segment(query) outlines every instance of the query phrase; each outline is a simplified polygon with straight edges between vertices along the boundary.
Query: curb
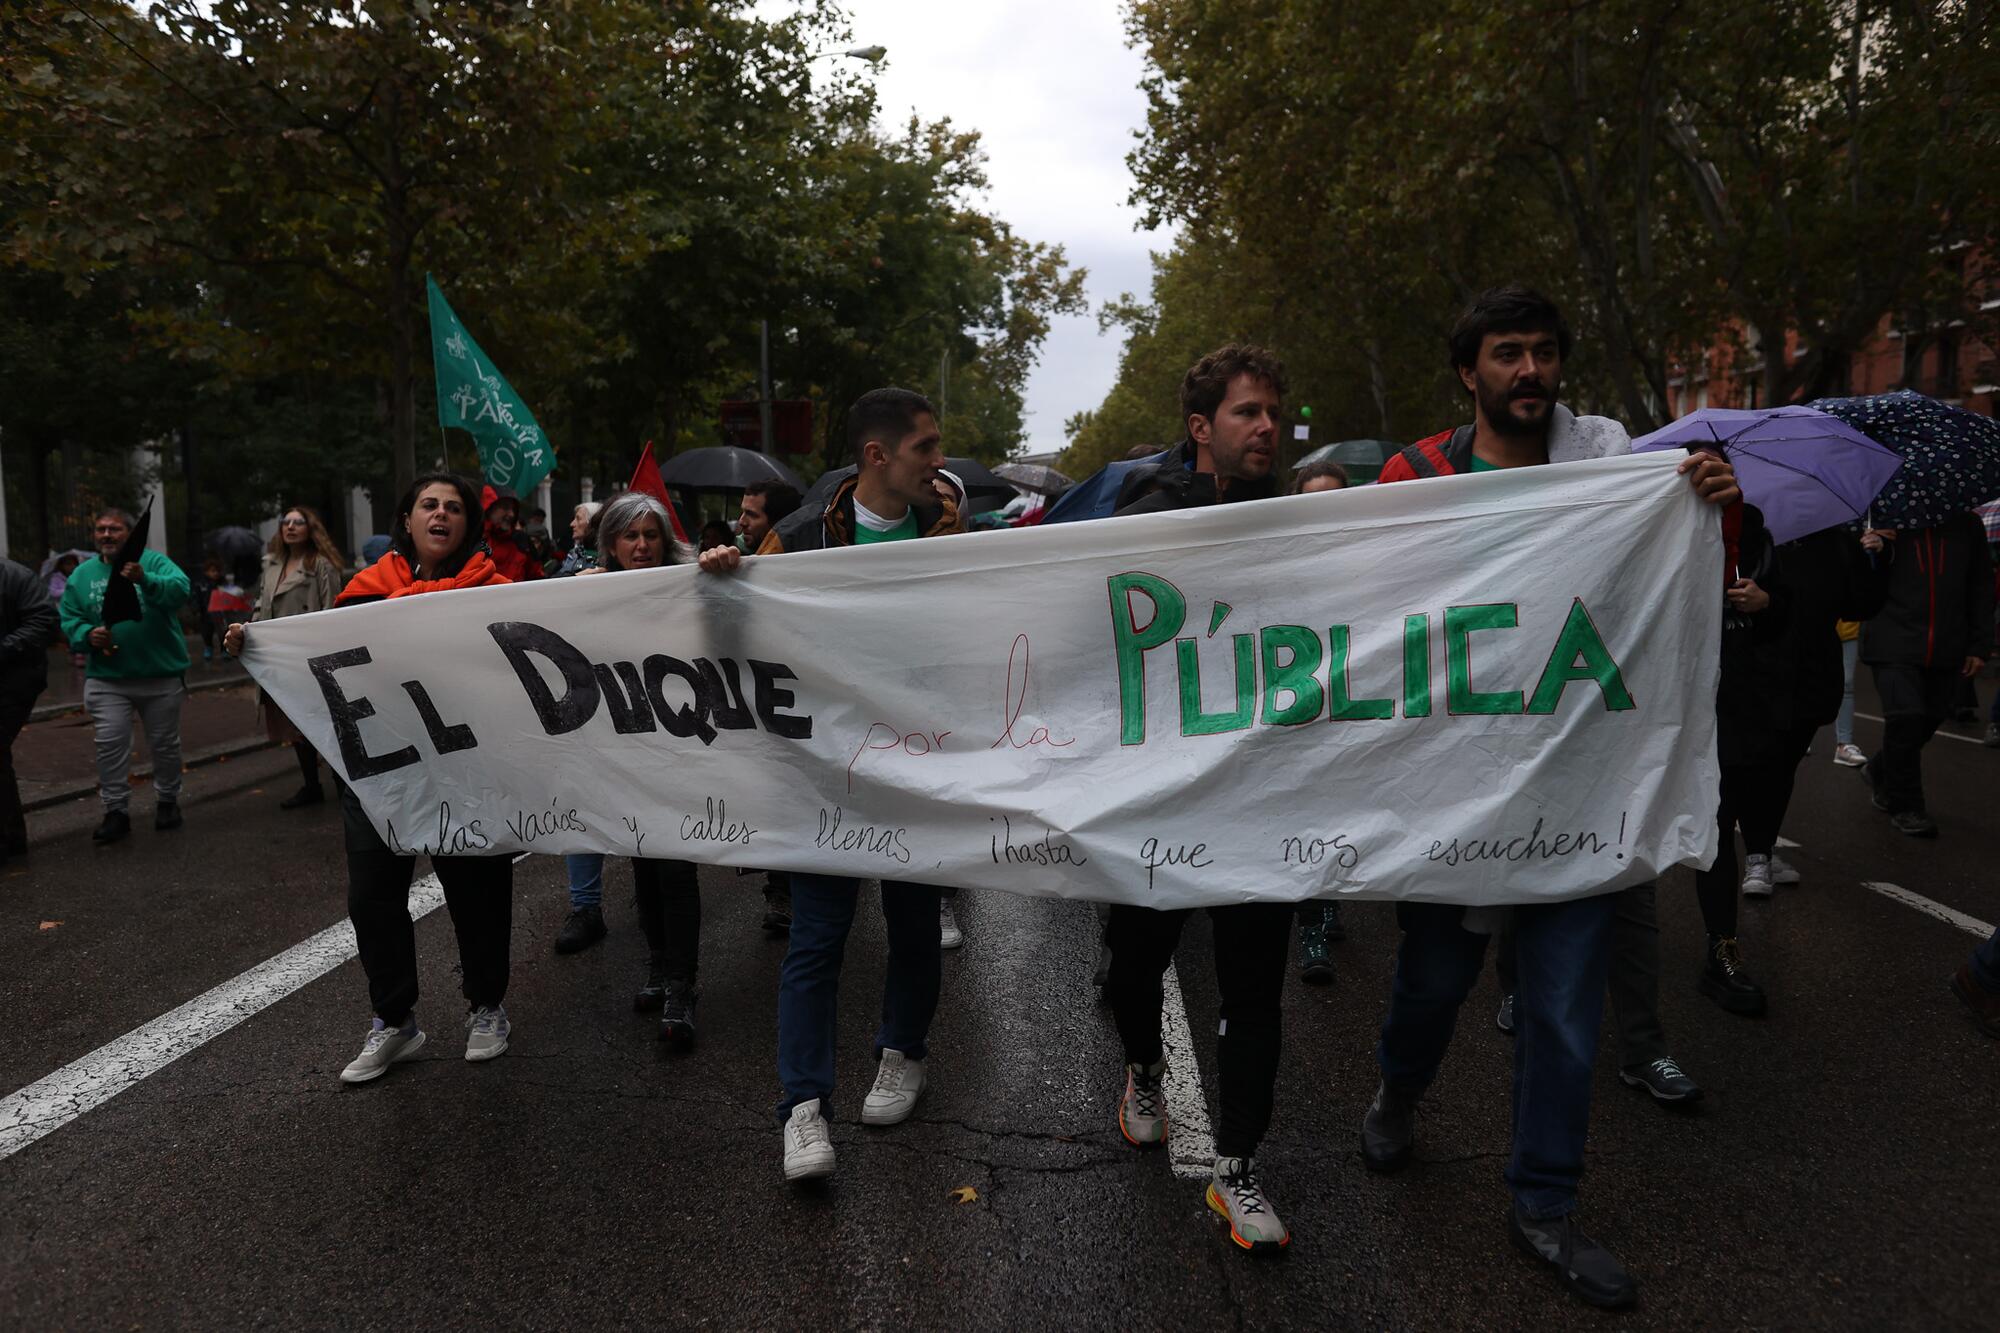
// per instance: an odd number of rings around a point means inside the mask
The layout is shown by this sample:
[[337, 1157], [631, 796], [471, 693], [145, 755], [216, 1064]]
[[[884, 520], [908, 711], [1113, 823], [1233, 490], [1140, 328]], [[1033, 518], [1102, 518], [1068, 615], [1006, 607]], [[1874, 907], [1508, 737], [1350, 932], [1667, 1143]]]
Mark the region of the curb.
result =
[[[84, 711], [84, 703], [79, 699], [70, 701], [41, 705], [31, 710], [29, 720], [31, 724]], [[229, 688], [254, 683], [247, 674], [239, 678], [220, 678], [205, 680], [185, 685], [185, 689], [188, 694]], [[192, 766], [191, 760], [187, 766]]]
[[[261, 737], [218, 747], [183, 759], [183, 772], [278, 746], [278, 742]], [[94, 779], [79, 787], [25, 801], [22, 806], [24, 813], [49, 808], [96, 794], [97, 785]], [[132, 773], [133, 781], [150, 781], [154, 769], [149, 765]]]

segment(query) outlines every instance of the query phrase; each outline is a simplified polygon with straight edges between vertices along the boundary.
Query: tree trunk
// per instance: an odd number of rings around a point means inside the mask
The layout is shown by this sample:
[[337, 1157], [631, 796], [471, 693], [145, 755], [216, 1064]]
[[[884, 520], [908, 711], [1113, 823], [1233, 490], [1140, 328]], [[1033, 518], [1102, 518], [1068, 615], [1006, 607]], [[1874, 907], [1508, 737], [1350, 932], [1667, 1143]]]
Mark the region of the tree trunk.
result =
[[384, 200], [383, 206], [387, 235], [387, 299], [391, 333], [389, 385], [390, 423], [394, 454], [396, 495], [401, 496], [415, 480], [415, 430], [416, 322], [414, 318], [411, 267], [413, 239], [408, 216], [408, 186], [400, 156], [400, 122], [401, 96], [398, 88], [388, 98]]

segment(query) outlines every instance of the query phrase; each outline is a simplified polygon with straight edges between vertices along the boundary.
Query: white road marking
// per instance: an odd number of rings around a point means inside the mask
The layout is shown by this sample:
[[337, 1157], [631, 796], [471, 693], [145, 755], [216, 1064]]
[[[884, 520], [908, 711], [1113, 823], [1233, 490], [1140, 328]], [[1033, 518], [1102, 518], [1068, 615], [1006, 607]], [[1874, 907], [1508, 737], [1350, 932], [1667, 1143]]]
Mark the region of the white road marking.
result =
[[1201, 1075], [1176, 967], [1170, 964], [1163, 978], [1162, 1043], [1167, 1067], [1165, 1091], [1169, 1115], [1169, 1154], [1174, 1175], [1189, 1179], [1206, 1179], [1212, 1176], [1215, 1148], [1202, 1087]]
[[[1940, 737], [1977, 745], [1984, 745], [1983, 738], [1963, 735], [1940, 728], [1934, 735]], [[1879, 716], [1856, 712], [1855, 717], [1883, 724], [1884, 719]]]
[[1776, 847], [1782, 849], [1799, 849], [1802, 844], [1779, 835], [1775, 840]]
[[1863, 887], [1959, 928], [1980, 939], [1986, 939], [1993, 935], [1995, 929], [1993, 925], [1950, 908], [1890, 883], [1863, 881]]
[[[356, 938], [351, 923], [344, 920], [0, 1100], [0, 1161], [14, 1154], [140, 1082], [185, 1055], [357, 956]], [[445, 902], [441, 886], [434, 872], [414, 881], [409, 904], [412, 920], [420, 920]]]

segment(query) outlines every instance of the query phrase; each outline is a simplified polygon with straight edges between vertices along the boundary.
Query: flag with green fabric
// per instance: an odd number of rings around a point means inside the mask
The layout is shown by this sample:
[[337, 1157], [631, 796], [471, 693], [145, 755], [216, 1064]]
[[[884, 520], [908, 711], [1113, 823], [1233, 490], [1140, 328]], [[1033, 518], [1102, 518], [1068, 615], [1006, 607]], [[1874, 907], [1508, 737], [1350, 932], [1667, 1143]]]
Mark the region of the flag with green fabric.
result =
[[554, 468], [554, 451], [528, 408], [461, 323], [433, 277], [426, 275], [440, 427], [466, 429], [476, 440], [483, 473], [489, 484], [523, 496]]

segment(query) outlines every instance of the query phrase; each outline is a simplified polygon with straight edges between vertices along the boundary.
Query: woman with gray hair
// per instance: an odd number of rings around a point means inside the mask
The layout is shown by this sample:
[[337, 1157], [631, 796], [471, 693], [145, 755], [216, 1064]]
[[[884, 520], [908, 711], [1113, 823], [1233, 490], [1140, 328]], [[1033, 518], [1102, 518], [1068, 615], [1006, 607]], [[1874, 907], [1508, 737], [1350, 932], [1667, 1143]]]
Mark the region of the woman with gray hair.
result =
[[[661, 1011], [660, 1039], [683, 1051], [694, 1045], [700, 927], [700, 899], [695, 867], [685, 860], [634, 858], [632, 862], [636, 909], [650, 951], [646, 980], [633, 999], [637, 1012]], [[598, 566], [577, 571], [579, 576], [653, 568], [691, 561], [692, 552], [678, 554], [668, 513], [661, 501], [646, 493], [627, 491], [606, 504], [598, 519]], [[594, 853], [567, 856], [573, 907], [557, 941], [557, 952], [575, 952], [604, 935], [600, 901], [605, 855]], [[579, 890], [590, 900], [588, 908], [574, 907]], [[581, 941], [565, 948], [567, 938]]]
[[597, 557], [597, 518], [605, 506], [601, 503], [592, 501], [580, 503], [574, 509], [570, 526], [572, 544], [555, 572], [555, 577], [566, 577], [595, 566]]

